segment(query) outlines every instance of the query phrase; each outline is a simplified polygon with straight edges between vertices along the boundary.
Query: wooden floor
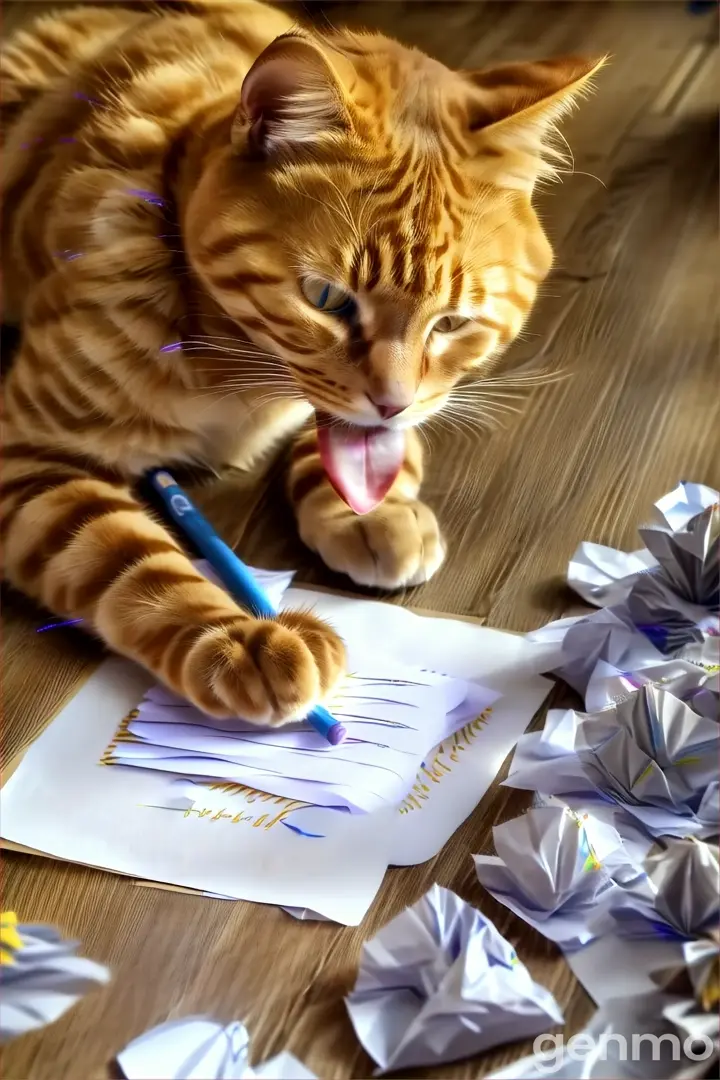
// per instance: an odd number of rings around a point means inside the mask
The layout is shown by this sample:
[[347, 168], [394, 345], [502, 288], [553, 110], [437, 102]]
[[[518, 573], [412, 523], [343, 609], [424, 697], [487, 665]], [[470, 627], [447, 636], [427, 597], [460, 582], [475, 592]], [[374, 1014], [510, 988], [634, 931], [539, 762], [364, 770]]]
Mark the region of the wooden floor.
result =
[[[426, 493], [451, 541], [448, 564], [431, 584], [395, 599], [401, 603], [473, 615], [496, 627], [524, 631], [568, 611], [573, 602], [561, 582], [568, 558], [581, 538], [630, 547], [651, 502], [684, 478], [720, 486], [720, 408], [717, 324], [717, 27], [714, 15], [692, 16], [682, 2], [486, 3], [325, 5], [331, 19], [379, 26], [459, 67], [569, 52], [613, 53], [614, 59], [599, 80], [597, 93], [564, 128], [575, 157], [575, 174], [541, 196], [542, 212], [558, 251], [557, 267], [522, 342], [513, 349], [507, 365], [532, 364], [569, 376], [537, 390], [504, 429], [484, 436], [437, 430]], [[523, 809], [515, 793], [493, 791], [437, 858], [422, 867], [393, 871], [360, 929], [298, 923], [276, 909], [161, 892], [97, 871], [15, 854], [5, 859], [3, 906], [16, 909], [24, 921], [52, 922], [82, 941], [86, 955], [109, 963], [115, 976], [109, 990], [91, 995], [52, 1028], [17, 1041], [6, 1051], [3, 1075], [10, 1080], [103, 1077], [114, 1054], [131, 1038], [158, 1021], [200, 1012], [248, 1021], [259, 1058], [289, 1048], [324, 1080], [368, 1077], [373, 1067], [354, 1037], [341, 1000], [352, 982], [361, 940], [438, 880], [482, 907], [515, 944], [536, 978], [552, 988], [566, 1010], [568, 1036], [584, 1022], [591, 1006], [552, 946], [480, 892], [468, 853], [490, 849], [490, 826]], [[77, 633], [35, 636], [38, 614], [16, 599], [5, 603], [5, 754], [14, 754], [79, 683], [98, 653]], [[348, 588], [301, 550], [280, 495], [277, 466], [240, 494], [221, 482], [210, 493], [207, 505], [246, 558], [259, 565], [300, 566], [303, 580]], [[475, 1078], [530, 1049], [520, 1044], [475, 1060], [412, 1075]]]

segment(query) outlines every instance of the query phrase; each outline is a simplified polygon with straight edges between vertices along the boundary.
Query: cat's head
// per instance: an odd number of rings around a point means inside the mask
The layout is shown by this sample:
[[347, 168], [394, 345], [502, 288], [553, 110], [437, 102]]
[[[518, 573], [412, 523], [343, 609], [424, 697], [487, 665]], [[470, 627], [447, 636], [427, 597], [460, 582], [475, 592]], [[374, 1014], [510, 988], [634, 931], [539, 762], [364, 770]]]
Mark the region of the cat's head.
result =
[[[440, 410], [458, 381], [472, 372], [480, 376], [518, 333], [551, 266], [552, 251], [530, 202], [537, 179], [553, 174], [553, 151], [548, 140], [559, 117], [584, 90], [603, 61], [574, 58], [508, 65], [480, 72], [453, 72], [428, 56], [379, 35], [334, 34], [321, 38], [300, 31], [279, 37], [260, 55], [246, 77], [228, 145], [214, 154], [189, 203], [185, 231], [190, 259], [211, 295], [261, 349], [283, 359], [289, 375], [278, 382], [301, 392], [315, 408], [326, 467], [339, 492], [360, 512], [379, 500], [401, 464], [403, 430]], [[357, 491], [358, 454], [374, 451], [382, 479], [372, 490]]]

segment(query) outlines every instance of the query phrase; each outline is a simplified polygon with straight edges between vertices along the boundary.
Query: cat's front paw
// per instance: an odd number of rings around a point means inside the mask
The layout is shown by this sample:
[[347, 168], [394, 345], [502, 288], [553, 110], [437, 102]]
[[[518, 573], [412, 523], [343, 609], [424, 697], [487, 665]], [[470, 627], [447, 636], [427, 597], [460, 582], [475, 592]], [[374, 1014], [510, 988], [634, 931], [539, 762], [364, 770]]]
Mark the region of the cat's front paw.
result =
[[331, 518], [301, 513], [299, 523], [300, 535], [305, 543], [319, 554], [329, 568], [347, 575], [359, 585], [390, 590], [420, 584], [428, 580], [442, 564], [445, 554], [445, 547], [435, 515], [425, 504], [415, 500], [390, 498], [362, 517], [350, 512]]
[[330, 627], [312, 615], [291, 611], [280, 613], [275, 620], [238, 620], [231, 626], [209, 630], [198, 639], [185, 658], [181, 677], [183, 694], [206, 713], [223, 718], [239, 716], [259, 724], [278, 726], [305, 715], [312, 706], [321, 702], [331, 694], [345, 673], [345, 649], [342, 641]]

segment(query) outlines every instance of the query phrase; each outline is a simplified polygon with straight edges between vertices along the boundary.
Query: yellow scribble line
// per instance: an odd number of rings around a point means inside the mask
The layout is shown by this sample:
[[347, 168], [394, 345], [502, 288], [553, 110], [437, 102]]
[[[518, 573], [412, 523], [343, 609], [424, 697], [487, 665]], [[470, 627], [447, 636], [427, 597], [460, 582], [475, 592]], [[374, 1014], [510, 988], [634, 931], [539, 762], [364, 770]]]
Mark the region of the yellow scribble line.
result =
[[130, 722], [139, 716], [139, 708], [133, 708], [120, 723], [116, 732], [111, 742], [104, 752], [99, 764], [106, 765], [112, 765], [116, 763], [113, 759], [114, 752], [117, 748], [119, 742], [141, 742], [128, 730]]
[[444, 742], [440, 744], [431, 762], [421, 767], [411, 791], [398, 809], [401, 815], [422, 808], [422, 803], [427, 801], [431, 790], [424, 781], [424, 777], [435, 783], [440, 783], [445, 775], [453, 770], [442, 758], [446, 754], [451, 761], [457, 763], [459, 759], [458, 755], [460, 751], [464, 752], [467, 746], [471, 746], [480, 732], [488, 723], [493, 709], [489, 707], [474, 720], [468, 723], [454, 735], [448, 745]]

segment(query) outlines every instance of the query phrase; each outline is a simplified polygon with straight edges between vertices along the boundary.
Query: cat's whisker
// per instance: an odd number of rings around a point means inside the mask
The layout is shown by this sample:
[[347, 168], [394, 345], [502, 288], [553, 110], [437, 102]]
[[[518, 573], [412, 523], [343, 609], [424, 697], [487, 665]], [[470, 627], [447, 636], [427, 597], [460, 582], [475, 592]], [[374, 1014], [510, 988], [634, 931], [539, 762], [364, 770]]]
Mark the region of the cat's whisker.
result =
[[183, 346], [183, 351], [192, 351], [197, 352], [205, 350], [209, 350], [222, 353], [230, 357], [255, 358], [267, 360], [276, 360], [280, 363], [284, 363], [272, 354], [263, 354], [250, 349], [247, 350], [228, 346], [222, 346], [209, 342], [204, 343], [193, 343]]
[[491, 428], [500, 426], [500, 422], [499, 418], [492, 415], [478, 413], [473, 415], [472, 417], [451, 412], [447, 414], [447, 419], [454, 425], [461, 425], [468, 431], [475, 432], [479, 429], [491, 430]]
[[523, 411], [521, 406], [517, 405], [512, 405], [504, 400], [496, 400], [489, 396], [470, 399], [450, 399], [447, 405], [451, 408], [461, 409], [468, 412], [481, 411], [485, 409], [499, 413], [517, 413]]
[[264, 366], [260, 364], [248, 365], [245, 370], [239, 370], [235, 367], [216, 367], [210, 368], [206, 367], [201, 370], [208, 374], [226, 374], [230, 377], [235, 378], [242, 378], [245, 374], [251, 377], [258, 374], [274, 375], [275, 374], [280, 378], [290, 378], [289, 372], [285, 369]]
[[478, 381], [481, 385], [489, 386], [500, 385], [504, 386], [513, 385], [541, 385], [563, 380], [570, 377], [570, 373], [564, 370], [554, 371], [540, 369], [536, 371], [527, 371], [519, 370], [515, 372], [510, 372], [485, 378], [481, 376]]
[[261, 389], [265, 387], [280, 391], [286, 389], [292, 392], [295, 388], [289, 383], [286, 387], [274, 380], [270, 381], [266, 380], [257, 380], [255, 381], [246, 381], [233, 383], [232, 381], [228, 381], [212, 386], [207, 386], [203, 388], [203, 393], [218, 393], [222, 392], [233, 393], [238, 393], [243, 391]]
[[482, 391], [478, 388], [474, 388], [468, 392], [464, 392], [459, 389], [452, 392], [452, 399], [469, 401], [485, 399], [502, 400], [521, 402], [527, 400], [527, 395], [521, 392], [517, 392], [498, 390]]
[[508, 417], [521, 414], [522, 410], [509, 408], [502, 408], [488, 402], [478, 402], [468, 406], [460, 405], [456, 403], [452, 405], [448, 411], [458, 414], [466, 415], [472, 418], [479, 415], [490, 415], [498, 417]]
[[[246, 403], [242, 402], [244, 406], [242, 413], [245, 417], [250, 416], [260, 408], [275, 401], [297, 401], [304, 400], [301, 395], [292, 393], [284, 394], [263, 395], [251, 401], [249, 409]], [[201, 393], [194, 396], [194, 400], [209, 399], [206, 409], [200, 412], [204, 412], [226, 400], [238, 396], [235, 392], [222, 393], [218, 389], [213, 392]]]
[[290, 373], [286, 368], [270, 366], [262, 362], [255, 362], [248, 360], [245, 364], [238, 361], [233, 361], [221, 367], [203, 367], [199, 370], [209, 373], [225, 374], [229, 377], [235, 377], [239, 378], [261, 374], [276, 375], [280, 378], [291, 378]]
[[[229, 383], [216, 384], [202, 388], [202, 393], [221, 393], [236, 394], [241, 392], [261, 389], [270, 388], [280, 391], [285, 389], [274, 382], [258, 381], [257, 382], [233, 384]], [[288, 391], [293, 388], [287, 387]]]
[[278, 392], [287, 393], [294, 391], [295, 387], [290, 384], [284, 384], [276, 381], [259, 380], [252, 382], [233, 383], [229, 382], [199, 384], [197, 388], [202, 394], [213, 393], [226, 393], [235, 395], [243, 393], [251, 394], [260, 389], [272, 389]]
[[446, 414], [446, 419], [451, 422], [451, 426], [458, 429], [474, 435], [475, 429], [480, 422], [478, 417], [473, 418], [475, 421], [474, 426], [469, 417], [449, 411]]
[[224, 356], [230, 366], [242, 365], [246, 364], [248, 367], [257, 364], [261, 364], [267, 367], [272, 367], [280, 372], [288, 369], [283, 361], [276, 360], [274, 356], [259, 356], [254, 352], [234, 354], [224, 349], [210, 348], [206, 346], [191, 346], [183, 350], [187, 356], [199, 356], [206, 355], [208, 361], [219, 362]]
[[468, 442], [476, 440], [477, 435], [475, 431], [461, 424], [454, 422], [451, 418], [447, 416], [443, 418], [443, 424], [453, 437], [460, 436], [463, 440]]
[[253, 359], [266, 362], [274, 362], [279, 365], [285, 363], [277, 357], [271, 354], [266, 354], [251, 349], [237, 348], [226, 345], [223, 346], [207, 342], [209, 343], [196, 343], [186, 346], [184, 350], [191, 350], [196, 353], [203, 350], [216, 352], [220, 352], [229, 358]]
[[[222, 342], [233, 342], [240, 345], [246, 344], [236, 336], [230, 335], [207, 335], [199, 334], [187, 340], [197, 342], [215, 341]], [[263, 350], [256, 346], [252, 342], [248, 341], [248, 345], [256, 348], [260, 351], [267, 352], [267, 350]]]
[[245, 341], [235, 336], [203, 335], [198, 335], [191, 338], [183, 339], [180, 343], [184, 345], [205, 345], [216, 344], [220, 347], [226, 348], [229, 345], [234, 348], [246, 349], [251, 350], [260, 355], [267, 355], [278, 359], [277, 354], [263, 348], [250, 341]]
[[422, 443], [425, 448], [429, 451], [431, 450], [431, 446], [428, 437], [428, 432], [424, 430], [420, 424], [418, 424], [413, 429]]
[[458, 403], [471, 408], [474, 404], [481, 405], [486, 402], [495, 405], [496, 407], [516, 411], [524, 405], [527, 399], [523, 397], [500, 392], [465, 394], [453, 392], [448, 399], [449, 404]]
[[481, 407], [473, 408], [465, 408], [451, 405], [445, 409], [446, 415], [465, 420], [471, 425], [476, 425], [481, 423], [486, 420], [498, 421], [507, 411], [494, 408], [486, 404]]

